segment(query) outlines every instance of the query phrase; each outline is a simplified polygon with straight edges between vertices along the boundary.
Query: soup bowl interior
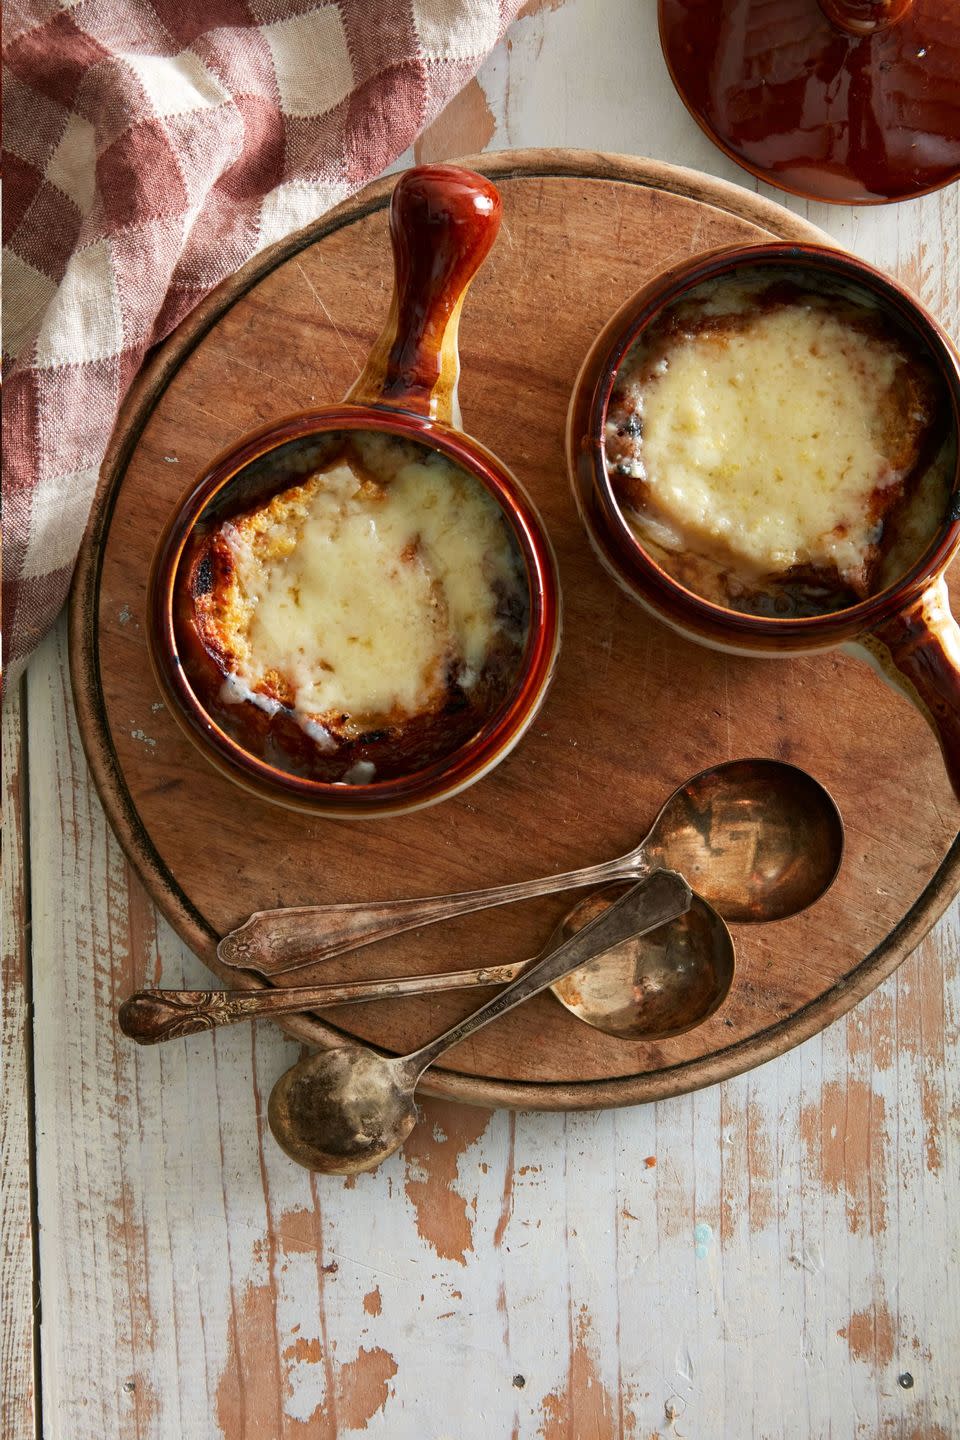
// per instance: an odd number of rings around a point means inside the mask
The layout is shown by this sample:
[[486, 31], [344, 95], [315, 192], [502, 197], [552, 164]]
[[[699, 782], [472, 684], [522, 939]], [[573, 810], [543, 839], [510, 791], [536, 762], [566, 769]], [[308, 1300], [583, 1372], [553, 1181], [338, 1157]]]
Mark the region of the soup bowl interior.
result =
[[[534, 508], [514, 478], [484, 446], [450, 427], [415, 415], [371, 405], [345, 404], [298, 415], [255, 432], [216, 459], [181, 502], [158, 543], [150, 581], [150, 653], [157, 679], [181, 728], [217, 769], [261, 798], [316, 815], [370, 817], [406, 812], [449, 797], [481, 778], [513, 748], [531, 723], [545, 695], [556, 660], [560, 629], [560, 596], [552, 547]], [[262, 730], [269, 719], [249, 696], [227, 706], [217, 704], [216, 689], [227, 678], [205, 647], [195, 625], [189, 559], [192, 541], [199, 532], [254, 507], [308, 478], [329, 453], [331, 437], [353, 433], [393, 436], [440, 454], [477, 482], [499, 507], [522, 571], [528, 617], [522, 649], [503, 687], [472, 732], [444, 752], [442, 740], [421, 763], [414, 755], [409, 768], [385, 778], [352, 776], [349, 781], [319, 779], [277, 754], [276, 746], [247, 747], [243, 742], [242, 714]]]
[[[678, 629], [709, 644], [757, 654], [828, 648], [869, 630], [918, 595], [946, 567], [960, 543], [960, 467], [957, 463], [957, 437], [960, 433], [960, 364], [951, 343], [936, 322], [903, 287], [858, 259], [839, 251], [812, 245], [776, 243], [712, 251], [667, 272], [628, 300], [600, 334], [584, 362], [573, 393], [568, 420], [568, 460], [575, 499], [592, 544], [610, 573], [631, 595]], [[794, 279], [813, 288], [833, 288], [848, 298], [874, 306], [929, 359], [943, 383], [951, 413], [946, 427], [953, 437], [953, 480], [942, 524], [914, 563], [892, 584], [854, 604], [817, 614], [784, 616], [747, 614], [697, 593], [672, 575], [636, 535], [614, 491], [607, 461], [605, 438], [609, 406], [621, 369], [635, 344], [667, 308], [708, 282], [737, 278], [754, 273]]]

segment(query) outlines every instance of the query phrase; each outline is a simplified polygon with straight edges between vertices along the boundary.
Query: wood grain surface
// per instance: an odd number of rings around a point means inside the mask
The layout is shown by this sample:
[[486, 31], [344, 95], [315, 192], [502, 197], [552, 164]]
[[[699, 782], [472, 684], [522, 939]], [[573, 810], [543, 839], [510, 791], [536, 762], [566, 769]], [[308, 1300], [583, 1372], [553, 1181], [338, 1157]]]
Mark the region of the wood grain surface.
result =
[[3, 1304], [3, 1324], [0, 1333], [0, 1436], [19, 1436], [33, 1431], [36, 1318], [34, 1308], [32, 1236], [33, 1225], [31, 1104], [32, 1070], [28, 951], [29, 911], [29, 829], [26, 821], [26, 748], [21, 730], [20, 695], [4, 709], [2, 729], [3, 821], [2, 976], [0, 980], [0, 1294]]
[[[847, 1017], [768, 1065], [700, 1092], [636, 1108], [568, 1115], [484, 1110], [428, 1099], [424, 1124], [388, 1166], [355, 1182], [313, 1179], [283, 1159], [265, 1129], [266, 1096], [300, 1048], [272, 1025], [237, 1028], [139, 1052], [115, 1033], [116, 1001], [138, 984], [205, 985], [208, 974], [152, 906], [109, 831], [83, 759], [71, 708], [63, 627], [31, 664], [27, 679], [29, 814], [42, 1315], [43, 1434], [53, 1440], [321, 1440], [357, 1434], [394, 1440], [649, 1440], [742, 1440], [951, 1440], [960, 1433], [960, 1194], [959, 931], [956, 905], [902, 966]], [[703, 138], [672, 92], [658, 52], [653, 8], [628, 0], [533, 0], [456, 109], [420, 142], [432, 159], [506, 145], [575, 144], [655, 155], [752, 185]], [[788, 202], [840, 242], [912, 285], [955, 337], [960, 331], [960, 188], [865, 214]], [[4, 1261], [4, 1320], [28, 1335], [30, 1285], [7, 1288], [17, 1262]], [[3, 1436], [23, 1440], [35, 1433], [25, 1409]]]
[[[146, 656], [146, 577], [158, 536], [185, 487], [237, 435], [287, 408], [331, 402], [345, 391], [379, 329], [388, 301], [391, 269], [385, 210], [392, 182], [380, 185], [241, 271], [159, 355], [118, 427], [78, 572], [73, 611], [74, 677], [84, 740], [115, 828], [148, 888], [186, 942], [212, 964], [216, 939], [256, 910], [291, 905], [436, 894], [578, 868], [634, 847], [675, 785], [715, 761], [759, 753], [801, 764], [829, 787], [846, 819], [846, 853], [840, 879], [823, 902], [787, 923], [737, 928], [738, 971], [729, 1000], [709, 1022], [684, 1036], [656, 1044], [627, 1042], [584, 1027], [545, 994], [464, 1044], [424, 1080], [427, 1088], [479, 1102], [586, 1108], [675, 1094], [750, 1067], [834, 1020], [884, 976], [939, 913], [957, 885], [957, 857], [945, 865], [960, 815], [925, 721], [866, 667], [836, 653], [774, 663], [723, 655], [683, 641], [632, 604], [601, 569], [581, 527], [566, 480], [562, 445], [567, 404], [581, 358], [617, 304], [662, 267], [698, 249], [771, 236], [807, 238], [818, 233], [744, 190], [647, 162], [554, 152], [514, 152], [480, 162], [497, 180], [505, 208], [502, 238], [474, 285], [463, 327], [462, 408], [472, 431], [506, 460], [536, 500], [557, 551], [564, 597], [564, 636], [557, 677], [533, 730], [491, 777], [441, 806], [406, 817], [363, 823], [314, 820], [255, 799], [212, 770], [165, 710]], [[285, 978], [285, 984], [447, 970], [459, 954], [477, 966], [535, 955], [571, 900], [560, 897], [434, 927]], [[303, 1038], [335, 1045], [345, 1032], [397, 1053], [410, 1052], [477, 1005], [470, 991], [329, 1010], [323, 1026], [301, 1018], [292, 1028]]]

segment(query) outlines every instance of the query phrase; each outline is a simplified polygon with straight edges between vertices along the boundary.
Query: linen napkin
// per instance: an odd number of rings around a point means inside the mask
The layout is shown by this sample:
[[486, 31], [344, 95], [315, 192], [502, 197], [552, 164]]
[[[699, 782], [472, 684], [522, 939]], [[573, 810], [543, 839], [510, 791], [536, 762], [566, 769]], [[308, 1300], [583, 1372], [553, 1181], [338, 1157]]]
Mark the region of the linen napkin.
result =
[[83, 0], [68, 6], [53, 0], [8, 5], [5, 18], [4, 235], [5, 315], [3, 619], [8, 681], [14, 679], [64, 602], [104, 452], [123, 397], [149, 348], [169, 333], [209, 290], [259, 250], [321, 215], [392, 163], [475, 72], [520, 7], [521, 0], [195, 0]]

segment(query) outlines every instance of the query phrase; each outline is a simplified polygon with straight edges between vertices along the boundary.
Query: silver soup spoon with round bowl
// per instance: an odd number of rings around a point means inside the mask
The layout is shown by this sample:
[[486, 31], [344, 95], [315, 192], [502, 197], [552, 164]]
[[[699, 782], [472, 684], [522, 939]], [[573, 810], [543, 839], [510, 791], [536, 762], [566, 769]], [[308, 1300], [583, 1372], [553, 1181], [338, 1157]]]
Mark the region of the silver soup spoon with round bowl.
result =
[[637, 880], [660, 868], [676, 869], [727, 922], [768, 922], [788, 918], [817, 901], [834, 881], [843, 855], [843, 823], [832, 797], [812, 776], [797, 767], [768, 758], [747, 758], [717, 764], [684, 781], [667, 800], [646, 837], [635, 848], [619, 858], [573, 871], [487, 889], [436, 897], [284, 908], [257, 913], [222, 939], [218, 947], [219, 964], [229, 969], [254, 971], [268, 977], [294, 971], [408, 930], [487, 908], [569, 890]]
[[[662, 1040], [685, 1032], [704, 1022], [727, 997], [734, 975], [734, 946], [724, 921], [705, 901], [694, 895], [686, 913], [651, 932], [634, 934], [595, 955], [550, 985], [553, 995], [576, 1017], [607, 1034], [629, 1040]], [[439, 974], [249, 991], [144, 989], [130, 996], [120, 1007], [118, 1020], [121, 1032], [145, 1046], [253, 1018], [269, 1018], [350, 1003], [505, 984], [513, 981], [608, 908], [624, 888], [617, 885], [580, 899], [563, 918], [539, 956], [530, 960]]]
[[278, 1079], [271, 1093], [268, 1110], [269, 1126], [282, 1149], [298, 1163], [320, 1173], [349, 1174], [374, 1168], [399, 1148], [416, 1124], [415, 1089], [424, 1071], [448, 1051], [487, 1024], [597, 956], [637, 936], [666, 925], [688, 910], [693, 896], [687, 883], [673, 871], [658, 871], [641, 881], [550, 951], [475, 1012], [409, 1055], [392, 1057], [355, 1042], [305, 1056]]

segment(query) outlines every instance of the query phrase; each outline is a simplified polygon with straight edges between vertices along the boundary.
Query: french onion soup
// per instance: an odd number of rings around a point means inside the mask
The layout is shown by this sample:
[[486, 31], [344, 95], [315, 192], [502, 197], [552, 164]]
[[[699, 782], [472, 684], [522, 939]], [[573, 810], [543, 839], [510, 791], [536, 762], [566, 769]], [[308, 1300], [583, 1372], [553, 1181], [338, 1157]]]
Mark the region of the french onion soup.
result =
[[776, 618], [827, 613], [846, 608], [892, 585], [919, 559], [946, 519], [955, 461], [948, 394], [918, 341], [855, 287], [833, 280], [757, 268], [700, 284], [664, 310], [645, 328], [618, 370], [606, 417], [605, 456], [610, 482], [624, 518], [647, 553], [684, 587], [723, 607]]
[[436, 450], [391, 434], [370, 431], [315, 435], [306, 451], [274, 452], [239, 478], [229, 514], [211, 510], [197, 526], [181, 563], [176, 612], [177, 638], [188, 679], [210, 716], [245, 750], [286, 771], [326, 783], [366, 784], [412, 773], [467, 743], [506, 700], [520, 668], [528, 624], [529, 596], [523, 559], [504, 512], [478, 480]]

